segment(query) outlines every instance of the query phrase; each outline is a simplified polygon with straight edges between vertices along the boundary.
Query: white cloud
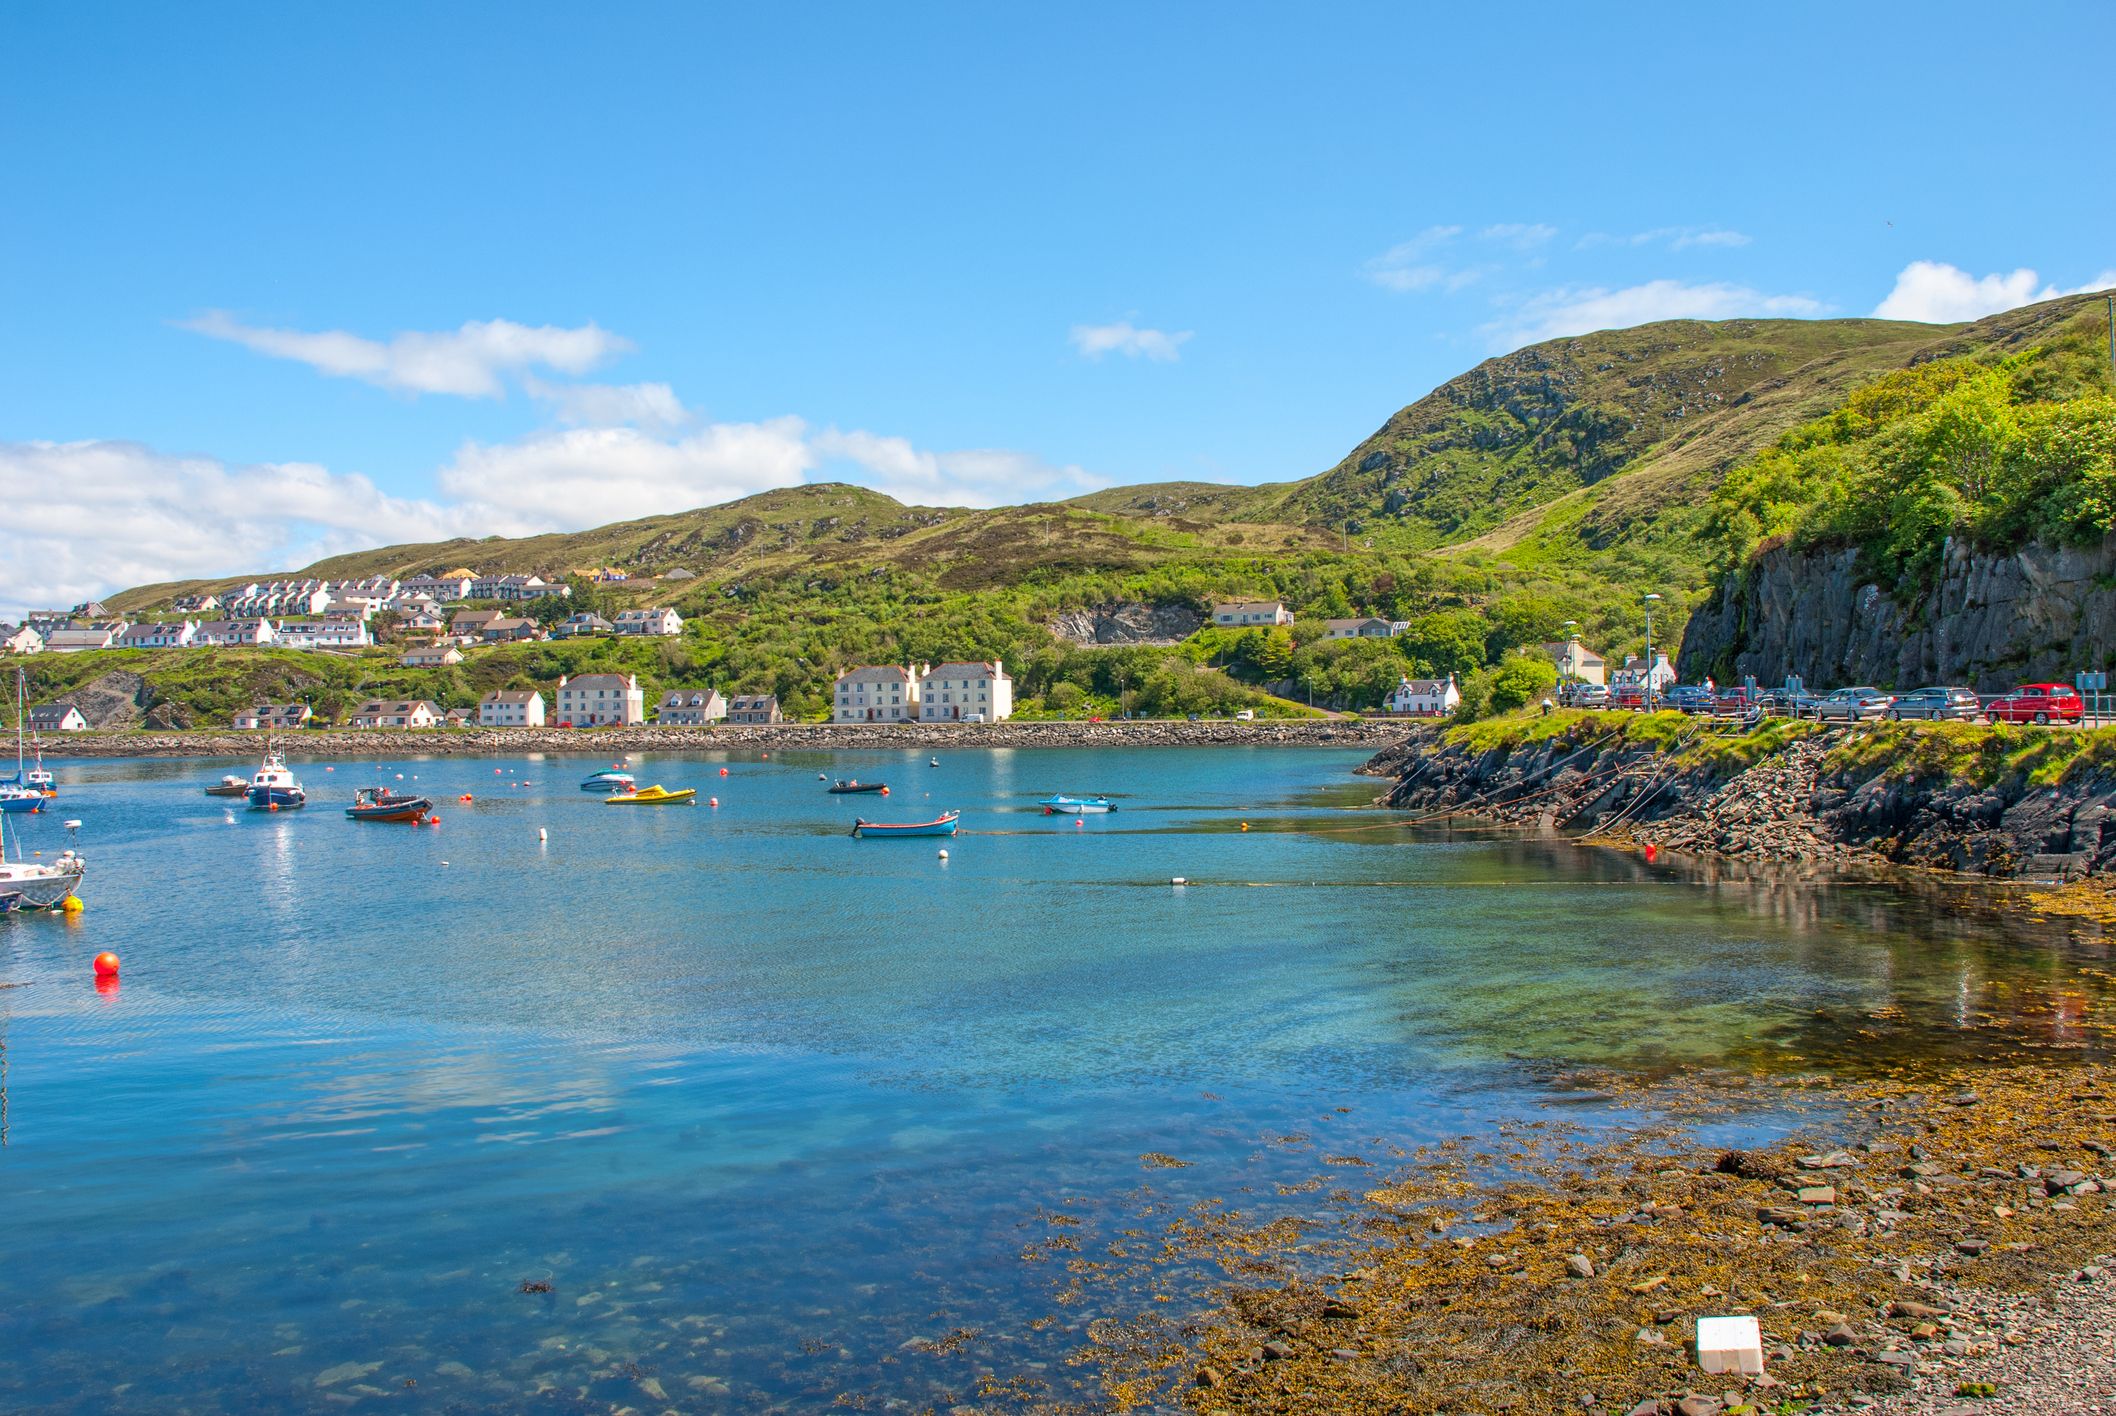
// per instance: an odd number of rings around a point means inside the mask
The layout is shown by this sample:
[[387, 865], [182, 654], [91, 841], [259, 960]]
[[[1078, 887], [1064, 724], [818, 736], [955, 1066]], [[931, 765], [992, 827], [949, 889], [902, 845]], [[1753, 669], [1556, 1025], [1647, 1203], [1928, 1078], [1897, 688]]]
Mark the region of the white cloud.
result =
[[1717, 227], [1681, 226], [1656, 228], [1628, 235], [1617, 235], [1596, 232], [1581, 236], [1575, 247], [1582, 250], [1610, 246], [1636, 247], [1663, 244], [1674, 250], [1702, 247], [1734, 248], [1751, 244], [1753, 238], [1741, 232]]
[[901, 437], [831, 429], [817, 435], [811, 445], [822, 458], [854, 464], [870, 475], [852, 478], [904, 501], [932, 505], [988, 506], [1071, 497], [1108, 484], [1075, 465], [1053, 466], [1029, 454], [1003, 449], [972, 449], [942, 452], [923, 451]]
[[1180, 347], [1194, 336], [1192, 331], [1169, 332], [1135, 326], [1127, 319], [1104, 325], [1074, 325], [1068, 339], [1084, 358], [1099, 360], [1104, 354], [1114, 352], [1129, 358], [1143, 358], [1160, 362], [1176, 362], [1180, 357]]
[[1727, 283], [1692, 284], [1664, 279], [1615, 290], [1598, 287], [1566, 287], [1537, 293], [1519, 302], [1504, 319], [1485, 326], [1482, 331], [1495, 349], [1508, 350], [1545, 340], [1672, 319], [1723, 319], [1747, 317], [1810, 317], [1826, 313], [1826, 305], [1803, 295], [1773, 295]]
[[1875, 317], [1933, 323], [1950, 323], [1973, 320], [2035, 302], [2073, 294], [2101, 291], [2116, 285], [2116, 270], [2105, 270], [2087, 284], [2067, 290], [2041, 283], [2036, 272], [2029, 268], [1978, 277], [1947, 263], [1934, 261], [1914, 261], [1900, 272], [1891, 293], [1874, 309]]
[[1410, 293], [1438, 287], [1459, 288], [1448, 284], [1452, 277], [1448, 268], [1432, 260], [1431, 256], [1463, 233], [1460, 225], [1430, 226], [1408, 240], [1397, 244], [1364, 264], [1363, 273], [1368, 280], [1396, 293]]
[[578, 376], [633, 346], [626, 340], [591, 323], [580, 327], [528, 326], [506, 320], [472, 321], [453, 331], [406, 331], [382, 342], [342, 331], [299, 331], [248, 326], [219, 310], [182, 322], [182, 328], [241, 345], [261, 354], [303, 363], [329, 376], [357, 378], [388, 389], [492, 399], [503, 395], [502, 374], [520, 374], [537, 367]]
[[1478, 233], [1481, 239], [1507, 245], [1519, 250], [1526, 251], [1545, 244], [1558, 234], [1557, 228], [1546, 224], [1503, 223], [1486, 226]]
[[561, 420], [572, 425], [606, 426], [631, 425], [649, 429], [672, 430], [689, 423], [691, 416], [669, 384], [659, 382], [624, 385], [584, 384], [553, 384], [531, 376], [523, 379], [524, 390], [535, 398], [551, 404]]

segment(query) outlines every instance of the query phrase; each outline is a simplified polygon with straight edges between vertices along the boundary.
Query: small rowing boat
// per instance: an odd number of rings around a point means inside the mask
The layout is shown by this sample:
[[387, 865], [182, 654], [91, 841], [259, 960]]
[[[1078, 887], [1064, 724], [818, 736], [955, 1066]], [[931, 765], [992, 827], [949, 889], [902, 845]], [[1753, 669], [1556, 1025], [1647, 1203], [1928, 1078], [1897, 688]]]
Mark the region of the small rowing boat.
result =
[[667, 790], [657, 784], [642, 789], [605, 798], [605, 804], [616, 805], [636, 804], [641, 805], [681, 804], [692, 802], [696, 794], [695, 789]]
[[949, 812], [932, 821], [920, 823], [882, 823], [857, 820], [851, 834], [856, 837], [951, 837], [956, 834], [959, 816], [957, 812]]
[[249, 790], [249, 779], [235, 774], [224, 774], [219, 783], [203, 788], [204, 794], [213, 797], [246, 797]]
[[863, 783], [856, 779], [846, 780], [841, 779], [827, 789], [829, 794], [887, 793], [889, 788], [881, 782]]
[[354, 804], [346, 809], [346, 815], [353, 820], [422, 824], [431, 810], [432, 804], [429, 798], [398, 795], [385, 786], [357, 789]]
[[1104, 795], [1074, 796], [1062, 794], [1039, 800], [1045, 814], [1063, 814], [1076, 815], [1108, 813], [1117, 809], [1116, 804]]

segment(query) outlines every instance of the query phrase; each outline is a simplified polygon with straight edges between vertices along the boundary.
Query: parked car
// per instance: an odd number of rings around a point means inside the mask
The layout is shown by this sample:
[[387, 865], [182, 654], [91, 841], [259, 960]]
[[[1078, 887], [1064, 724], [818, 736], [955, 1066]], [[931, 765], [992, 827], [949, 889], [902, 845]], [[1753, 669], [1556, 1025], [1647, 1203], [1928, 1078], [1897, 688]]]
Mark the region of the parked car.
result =
[[1662, 696], [1666, 707], [1686, 713], [1708, 711], [1712, 706], [1714, 695], [1702, 685], [1677, 684], [1669, 687]]
[[1972, 690], [1962, 687], [1933, 686], [1895, 697], [1886, 715], [1892, 722], [1908, 719], [1972, 721], [1982, 714], [1981, 700]]
[[1586, 708], [1600, 708], [1608, 706], [1611, 700], [1610, 690], [1605, 686], [1596, 684], [1576, 684], [1571, 687], [1569, 701], [1575, 706]]
[[1628, 683], [1617, 686], [1610, 690], [1610, 703], [1617, 708], [1642, 708], [1644, 703], [1644, 689], [1642, 684]]
[[1819, 720], [1839, 719], [1850, 722], [1881, 717], [1893, 703], [1891, 697], [1875, 687], [1863, 686], [1838, 689], [1825, 696], [1815, 704], [1814, 716]]
[[2009, 694], [1993, 699], [1984, 709], [1986, 721], [2029, 722], [2044, 724], [2055, 722], [2079, 723], [2084, 714], [2084, 703], [2078, 692], [2069, 685], [2057, 683], [2038, 683], [2019, 686]]
[[1254, 710], [1245, 708], [1237, 711], [1234, 716], [1237, 721], [1254, 721], [1256, 715]]
[[1762, 698], [1767, 710], [1795, 718], [1815, 717], [1822, 696], [1803, 690], [1798, 691], [1782, 689], [1763, 693]]

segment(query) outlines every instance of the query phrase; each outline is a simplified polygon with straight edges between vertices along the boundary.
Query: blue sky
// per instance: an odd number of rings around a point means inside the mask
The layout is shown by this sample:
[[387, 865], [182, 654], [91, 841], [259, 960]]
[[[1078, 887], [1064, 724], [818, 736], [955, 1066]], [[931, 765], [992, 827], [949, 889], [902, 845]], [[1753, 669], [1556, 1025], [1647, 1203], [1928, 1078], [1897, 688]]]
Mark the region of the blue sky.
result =
[[496, 6], [14, 6], [0, 24], [9, 214], [0, 224], [0, 484], [22, 553], [0, 568], [0, 613], [165, 576], [230, 573], [379, 541], [582, 526], [824, 477], [862, 481], [913, 501], [994, 504], [1162, 478], [1275, 481], [1322, 471], [1400, 406], [1485, 357], [1539, 337], [1688, 314], [1968, 316], [2116, 278], [2116, 194], [2105, 179], [2111, 124], [2097, 66], [2116, 38], [2116, 9], [2055, 5], [2009, 17], [1971, 6], [1692, 7], [1126, 6]]

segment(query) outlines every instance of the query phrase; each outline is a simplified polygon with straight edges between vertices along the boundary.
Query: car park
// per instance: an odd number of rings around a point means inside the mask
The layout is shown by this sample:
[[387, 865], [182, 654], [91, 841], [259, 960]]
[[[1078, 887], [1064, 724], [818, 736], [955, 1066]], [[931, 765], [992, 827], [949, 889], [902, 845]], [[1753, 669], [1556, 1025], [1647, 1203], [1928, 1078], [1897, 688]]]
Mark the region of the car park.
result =
[[1886, 713], [1892, 701], [1889, 695], [1874, 687], [1863, 686], [1837, 689], [1819, 700], [1814, 707], [1814, 716], [1821, 721], [1836, 720], [1852, 722], [1879, 717]]
[[1885, 715], [1894, 722], [1910, 719], [1934, 721], [1939, 720], [1972, 721], [1982, 715], [1982, 701], [1974, 691], [1964, 687], [1932, 686], [1918, 689], [1911, 693], [1896, 696]]
[[2018, 686], [2011, 693], [1994, 698], [1984, 708], [1986, 721], [2047, 724], [2057, 722], [2078, 724], [2084, 716], [2084, 702], [2079, 693], [2069, 685], [2058, 683], [2037, 683]]

